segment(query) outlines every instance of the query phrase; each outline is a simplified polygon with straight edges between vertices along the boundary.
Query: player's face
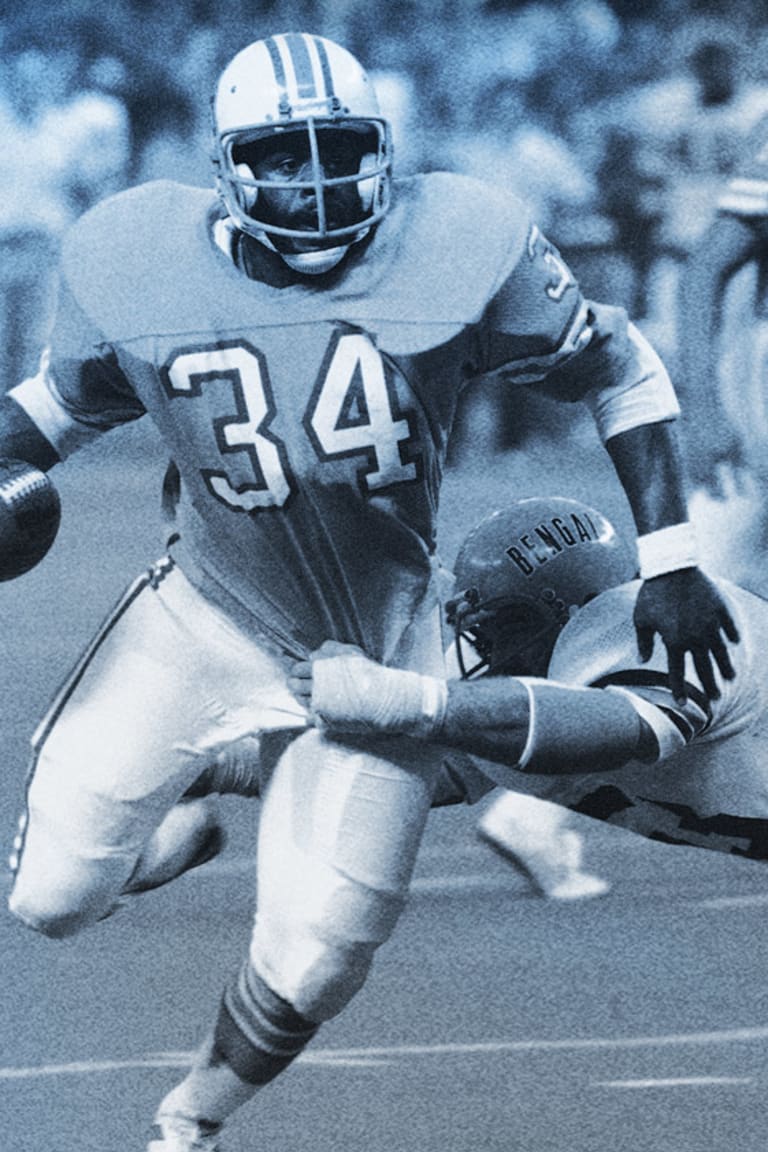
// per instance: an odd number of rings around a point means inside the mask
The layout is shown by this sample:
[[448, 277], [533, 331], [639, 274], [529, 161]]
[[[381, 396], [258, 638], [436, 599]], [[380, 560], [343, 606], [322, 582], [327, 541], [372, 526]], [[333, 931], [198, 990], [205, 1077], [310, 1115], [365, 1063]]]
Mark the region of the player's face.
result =
[[[315, 186], [305, 186], [318, 175], [324, 180], [356, 175], [359, 171], [362, 158], [369, 149], [365, 136], [341, 129], [318, 130], [319, 174], [314, 169], [308, 132], [288, 133], [261, 143], [249, 163], [255, 178], [280, 185], [273, 188], [262, 188], [259, 193], [258, 216], [266, 222], [300, 231], [316, 231], [318, 227], [318, 206]], [[352, 226], [361, 219], [361, 204], [356, 182], [325, 188], [324, 195], [327, 229], [334, 229]], [[283, 250], [300, 252], [319, 248], [319, 243], [276, 236], [272, 241]]]
[[559, 630], [549, 621], [543, 622], [539, 615], [522, 608], [514, 607], [500, 610], [492, 614], [492, 619], [480, 627], [480, 642], [487, 644], [490, 675], [531, 676], [545, 676], [552, 651]]
[[518, 604], [501, 607], [479, 608], [467, 616], [461, 629], [477, 654], [485, 663], [485, 675], [531, 676], [545, 676], [559, 629], [551, 618], [546, 618], [531, 605]]

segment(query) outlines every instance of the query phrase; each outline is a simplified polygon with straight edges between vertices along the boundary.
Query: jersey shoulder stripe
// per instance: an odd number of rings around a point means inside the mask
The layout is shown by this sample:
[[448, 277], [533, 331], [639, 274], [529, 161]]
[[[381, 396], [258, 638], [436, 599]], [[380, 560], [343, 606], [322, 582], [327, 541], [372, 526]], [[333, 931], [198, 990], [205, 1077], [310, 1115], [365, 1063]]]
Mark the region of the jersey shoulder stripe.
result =
[[710, 702], [701, 688], [686, 681], [687, 700], [685, 704], [678, 704], [672, 693], [668, 674], [658, 671], [636, 668], [610, 673], [594, 681], [592, 686], [598, 688], [623, 687], [658, 708], [675, 726], [686, 745], [704, 733], [712, 721], [712, 710]]

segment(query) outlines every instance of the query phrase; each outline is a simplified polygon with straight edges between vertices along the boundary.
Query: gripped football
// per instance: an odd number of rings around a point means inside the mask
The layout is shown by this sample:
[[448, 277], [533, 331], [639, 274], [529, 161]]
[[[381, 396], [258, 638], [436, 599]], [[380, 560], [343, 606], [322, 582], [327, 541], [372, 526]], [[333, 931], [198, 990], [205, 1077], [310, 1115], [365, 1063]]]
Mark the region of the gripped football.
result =
[[0, 460], [0, 581], [11, 580], [26, 573], [40, 562], [50, 549], [57, 535], [61, 516], [61, 506], [58, 492], [46, 473], [25, 462], [16, 460]]

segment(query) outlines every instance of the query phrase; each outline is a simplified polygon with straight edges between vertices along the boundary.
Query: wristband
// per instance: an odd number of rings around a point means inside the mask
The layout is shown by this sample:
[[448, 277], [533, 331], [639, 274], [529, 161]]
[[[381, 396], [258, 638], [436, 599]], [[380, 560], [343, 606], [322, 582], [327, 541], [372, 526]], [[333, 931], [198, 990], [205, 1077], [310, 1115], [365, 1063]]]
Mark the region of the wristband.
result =
[[690, 522], [682, 522], [637, 537], [637, 548], [641, 580], [648, 580], [663, 574], [691, 567], [696, 567], [698, 563], [694, 529]]

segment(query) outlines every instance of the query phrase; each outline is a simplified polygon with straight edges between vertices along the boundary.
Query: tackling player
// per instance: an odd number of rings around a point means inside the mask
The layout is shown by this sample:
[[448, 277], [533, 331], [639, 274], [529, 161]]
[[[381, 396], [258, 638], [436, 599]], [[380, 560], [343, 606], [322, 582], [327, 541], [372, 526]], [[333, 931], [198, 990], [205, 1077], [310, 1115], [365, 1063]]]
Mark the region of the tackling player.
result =
[[[765, 745], [768, 738], [768, 683], [763, 668], [768, 632], [768, 601], [725, 581], [719, 585], [743, 637], [734, 655], [736, 676], [715, 700], [707, 696], [693, 660], [686, 664], [687, 703], [676, 700], [658, 643], [649, 662], [638, 660], [632, 620], [638, 589], [629, 555], [608, 521], [596, 510], [568, 499], [524, 499], [484, 519], [465, 541], [456, 564], [457, 587], [464, 590], [447, 606], [456, 631], [456, 650], [463, 677], [429, 684], [417, 674], [383, 668], [352, 648], [331, 643], [293, 669], [293, 689], [308, 700], [317, 722], [336, 732], [403, 733], [417, 740], [442, 744], [458, 778], [465, 752], [495, 783], [542, 797], [656, 840], [713, 849], [759, 860], [768, 859], [768, 792], [766, 788]], [[495, 833], [503, 845], [506, 800], [496, 800]], [[440, 702], [437, 708], [423, 704], [434, 697]]]
[[585, 300], [562, 258], [515, 200], [475, 180], [438, 172], [394, 182], [390, 133], [364, 70], [344, 48], [316, 35], [289, 33], [254, 42], [223, 69], [212, 105], [217, 194], [171, 182], [150, 183], [111, 197], [87, 213], [64, 239], [57, 316], [40, 372], [0, 397], [0, 453], [48, 469], [117, 425], [150, 415], [180, 471], [179, 537], [167, 558], [131, 588], [38, 728], [11, 908], [28, 926], [62, 937], [107, 916], [132, 879], [145, 842], [218, 750], [252, 732], [288, 732], [262, 803], [258, 855], [258, 915], [247, 960], [224, 994], [218, 1018], [187, 1079], [161, 1104], [157, 1152], [212, 1149], [228, 1112], [280, 1073], [363, 984], [376, 948], [389, 937], [402, 909], [442, 756], [428, 744], [395, 738], [338, 742], [312, 727], [287, 683], [289, 665], [330, 639], [358, 645], [374, 659], [440, 681], [443, 671], [435, 517], [447, 441], [462, 388], [489, 375], [506, 389], [535, 384], [563, 401], [588, 403], [631, 505], [640, 537], [643, 577], [634, 617], [644, 655], [658, 630], [668, 648], [671, 688], [682, 698], [684, 653], [692, 650], [705, 690], [716, 694], [715, 665], [726, 678], [733, 670], [721, 635], [738, 636], [720, 593], [696, 566], [674, 434], [678, 405], [664, 366], [622, 310]]

